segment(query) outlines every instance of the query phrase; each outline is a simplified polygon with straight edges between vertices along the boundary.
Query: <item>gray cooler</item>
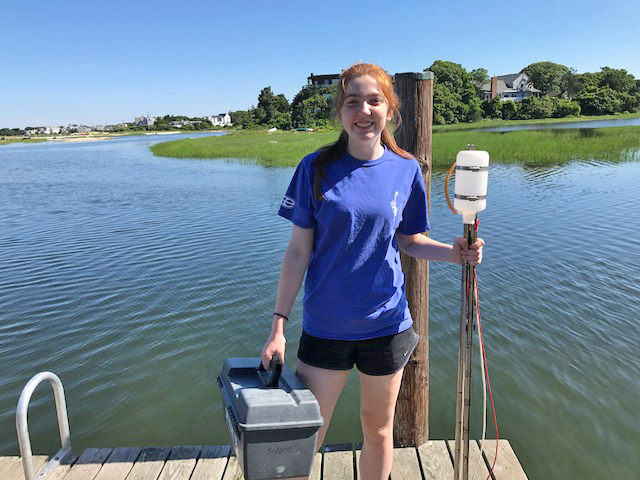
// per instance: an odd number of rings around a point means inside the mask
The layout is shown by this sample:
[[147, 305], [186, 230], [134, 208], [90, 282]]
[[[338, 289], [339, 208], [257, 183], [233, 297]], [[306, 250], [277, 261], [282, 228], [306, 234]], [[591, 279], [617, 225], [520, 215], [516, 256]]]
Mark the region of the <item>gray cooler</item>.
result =
[[223, 397], [225, 418], [232, 440], [233, 447], [246, 480], [262, 480], [303, 476], [309, 475], [315, 453], [317, 433], [323, 422], [317, 400], [311, 392], [286, 365], [272, 363], [271, 373], [262, 369], [260, 358], [227, 358], [217, 381]]

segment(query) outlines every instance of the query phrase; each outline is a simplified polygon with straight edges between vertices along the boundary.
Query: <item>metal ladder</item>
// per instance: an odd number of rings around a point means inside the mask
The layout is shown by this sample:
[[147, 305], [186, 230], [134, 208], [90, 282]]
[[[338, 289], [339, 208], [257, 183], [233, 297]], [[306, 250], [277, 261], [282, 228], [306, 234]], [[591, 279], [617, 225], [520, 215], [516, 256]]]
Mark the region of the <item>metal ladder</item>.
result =
[[[25, 480], [43, 480], [52, 472], [71, 451], [71, 442], [64, 391], [62, 383], [56, 375], [50, 372], [41, 372], [32, 377], [23, 389], [18, 402], [16, 413], [16, 426], [21, 457], [24, 472]], [[53, 389], [55, 400], [59, 431], [61, 442], [61, 448], [38, 472], [34, 472], [32, 457], [32, 451], [27, 422], [27, 411], [32, 394], [38, 385], [45, 380], [49, 381]]]

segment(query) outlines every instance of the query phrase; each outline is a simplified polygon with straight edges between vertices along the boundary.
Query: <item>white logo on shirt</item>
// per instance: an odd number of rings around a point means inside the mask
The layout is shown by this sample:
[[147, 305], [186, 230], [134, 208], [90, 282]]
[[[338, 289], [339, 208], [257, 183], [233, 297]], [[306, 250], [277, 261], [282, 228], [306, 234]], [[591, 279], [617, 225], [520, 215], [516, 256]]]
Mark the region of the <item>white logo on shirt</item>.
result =
[[398, 194], [398, 190], [397, 192], [396, 190], [394, 198], [390, 203], [394, 216], [394, 220], [396, 216], [398, 211], [397, 206], [397, 202], [396, 202]]
[[293, 198], [286, 196], [284, 196], [284, 197], [281, 204], [282, 207], [288, 209], [293, 209], [295, 205], [295, 201]]

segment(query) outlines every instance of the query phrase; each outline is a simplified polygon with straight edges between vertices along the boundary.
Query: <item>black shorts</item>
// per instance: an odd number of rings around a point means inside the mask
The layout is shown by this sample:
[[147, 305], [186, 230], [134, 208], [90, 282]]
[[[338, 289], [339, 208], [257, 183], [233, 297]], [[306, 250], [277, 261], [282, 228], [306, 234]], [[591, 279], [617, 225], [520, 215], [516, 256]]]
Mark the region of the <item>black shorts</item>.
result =
[[364, 374], [378, 376], [392, 374], [405, 367], [413, 351], [418, 343], [419, 337], [411, 327], [402, 332], [387, 336], [364, 340], [334, 340], [315, 337], [303, 332], [300, 341], [298, 353], [298, 359], [311, 366], [333, 370], [350, 370], [355, 364], [358, 370]]

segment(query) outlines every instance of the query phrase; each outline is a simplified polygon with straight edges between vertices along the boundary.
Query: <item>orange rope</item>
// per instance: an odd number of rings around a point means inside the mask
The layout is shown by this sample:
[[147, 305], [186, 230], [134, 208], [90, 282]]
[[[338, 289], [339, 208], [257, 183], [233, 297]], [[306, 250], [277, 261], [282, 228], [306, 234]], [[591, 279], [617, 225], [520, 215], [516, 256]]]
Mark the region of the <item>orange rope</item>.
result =
[[448, 189], [449, 179], [452, 172], [456, 165], [456, 162], [454, 162], [447, 172], [444, 184], [444, 188], [445, 196], [448, 205], [451, 210], [454, 214], [458, 214], [458, 213], [454, 208], [449, 198]]

